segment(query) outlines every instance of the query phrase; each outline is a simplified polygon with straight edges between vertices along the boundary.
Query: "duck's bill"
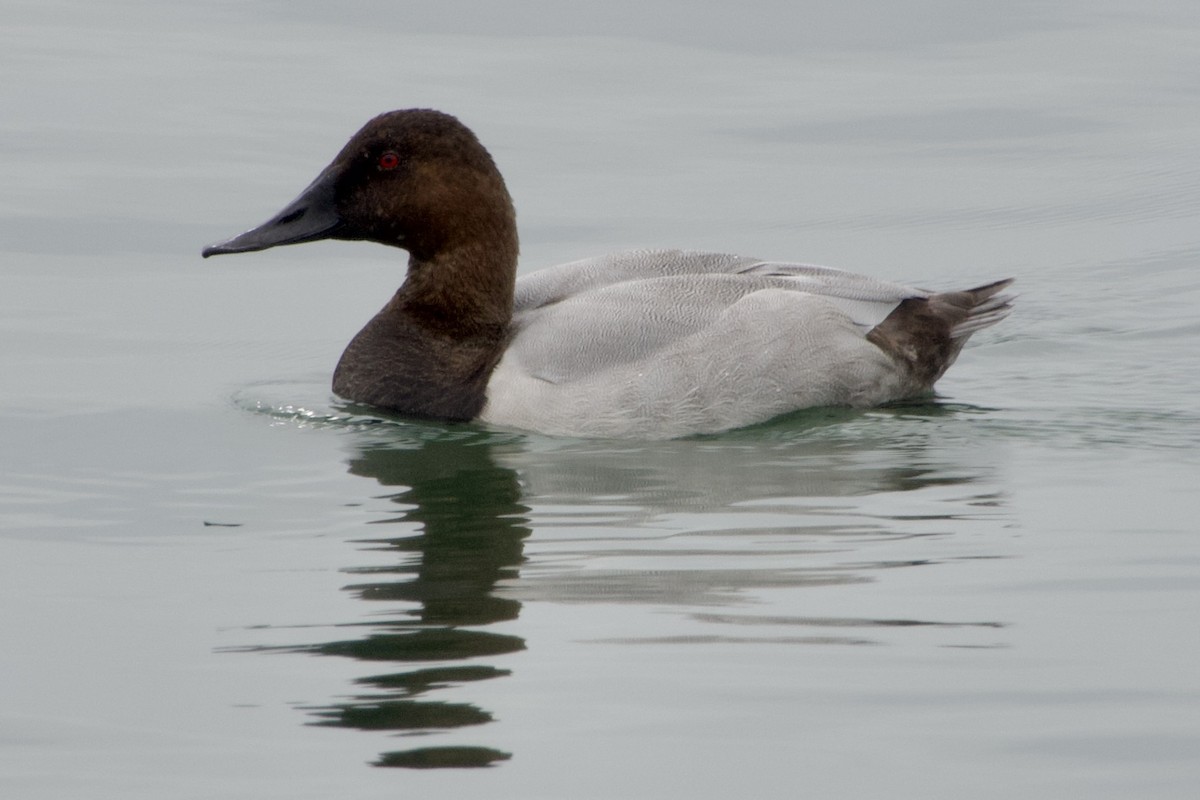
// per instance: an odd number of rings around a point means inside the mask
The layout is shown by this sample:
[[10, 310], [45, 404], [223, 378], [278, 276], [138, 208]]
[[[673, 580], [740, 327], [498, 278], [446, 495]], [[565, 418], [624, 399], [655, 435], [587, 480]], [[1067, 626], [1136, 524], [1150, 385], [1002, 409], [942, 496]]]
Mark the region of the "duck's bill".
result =
[[336, 174], [331, 168], [324, 172], [290, 204], [271, 219], [261, 225], [225, 241], [211, 245], [203, 249], [202, 256], [206, 258], [212, 255], [258, 251], [281, 245], [294, 244], [329, 238], [333, 237], [342, 225], [342, 220], [337, 212], [335, 201]]

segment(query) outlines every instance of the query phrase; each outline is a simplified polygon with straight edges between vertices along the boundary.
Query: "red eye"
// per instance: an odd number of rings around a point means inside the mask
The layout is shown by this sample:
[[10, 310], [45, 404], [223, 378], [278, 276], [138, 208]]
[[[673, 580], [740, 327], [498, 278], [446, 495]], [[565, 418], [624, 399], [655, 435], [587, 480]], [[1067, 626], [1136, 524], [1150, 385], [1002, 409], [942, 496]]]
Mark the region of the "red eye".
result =
[[400, 162], [400, 158], [396, 152], [388, 151], [379, 156], [378, 162], [379, 168], [383, 170], [392, 170], [399, 166]]

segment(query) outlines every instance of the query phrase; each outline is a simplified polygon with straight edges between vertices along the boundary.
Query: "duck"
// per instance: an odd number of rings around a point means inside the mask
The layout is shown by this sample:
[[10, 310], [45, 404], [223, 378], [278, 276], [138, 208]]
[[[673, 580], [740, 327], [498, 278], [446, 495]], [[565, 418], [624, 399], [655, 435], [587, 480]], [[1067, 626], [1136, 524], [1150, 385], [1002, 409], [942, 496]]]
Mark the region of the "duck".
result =
[[828, 267], [690, 250], [639, 250], [588, 258], [518, 276], [518, 234], [514, 204], [493, 158], [470, 129], [451, 114], [429, 109], [404, 109], [377, 115], [358, 131], [300, 195], [267, 222], [202, 250], [203, 258], [321, 240], [366, 240], [408, 251], [407, 272], [397, 292], [349, 343], [332, 373], [332, 391], [344, 400], [408, 417], [569, 437], [663, 439], [716, 433], [756, 425], [798, 410], [819, 407], [867, 408], [929, 395], [971, 335], [1002, 320], [1012, 309], [1008, 278], [965, 290], [932, 292]]

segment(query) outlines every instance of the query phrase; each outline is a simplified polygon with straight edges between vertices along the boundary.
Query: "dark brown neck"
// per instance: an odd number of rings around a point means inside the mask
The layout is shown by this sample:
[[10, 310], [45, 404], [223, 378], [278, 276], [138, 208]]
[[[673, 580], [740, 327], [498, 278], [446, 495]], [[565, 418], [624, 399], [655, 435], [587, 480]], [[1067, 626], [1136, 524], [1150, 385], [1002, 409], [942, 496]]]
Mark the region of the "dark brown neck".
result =
[[472, 420], [485, 405], [487, 381], [507, 346], [509, 324], [511, 320], [517, 256], [515, 225], [510, 233], [479, 243], [444, 249], [428, 260], [411, 257], [407, 278], [393, 298], [348, 345], [334, 373], [333, 388], [337, 394], [351, 401], [393, 409], [409, 415], [448, 420]]
[[477, 242], [441, 251], [431, 258], [421, 260], [415, 255], [410, 258], [406, 280], [384, 310], [385, 313], [409, 316], [427, 327], [461, 338], [472, 338], [482, 332], [501, 327], [506, 328], [511, 319], [517, 260], [517, 240], [514, 236], [481, 243]]

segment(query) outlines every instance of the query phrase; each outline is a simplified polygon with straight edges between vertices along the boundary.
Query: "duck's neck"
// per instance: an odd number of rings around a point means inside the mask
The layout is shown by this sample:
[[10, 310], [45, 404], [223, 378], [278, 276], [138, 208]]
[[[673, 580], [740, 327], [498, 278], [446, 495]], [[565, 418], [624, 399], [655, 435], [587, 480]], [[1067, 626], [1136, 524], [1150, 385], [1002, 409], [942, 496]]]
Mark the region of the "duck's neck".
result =
[[514, 235], [509, 241], [470, 242], [452, 249], [444, 249], [429, 257], [410, 256], [406, 280], [381, 313], [410, 319], [430, 328], [456, 338], [471, 338], [498, 328], [506, 328], [511, 319], [517, 262], [517, 243]]
[[348, 345], [334, 373], [333, 388], [338, 395], [352, 401], [393, 409], [409, 415], [452, 420], [468, 420], [477, 416], [485, 404], [487, 383], [507, 344], [512, 313], [517, 257], [515, 223], [505, 231], [492, 230], [490, 235], [452, 247], [444, 247], [429, 256], [411, 255], [406, 280], [391, 300]]

